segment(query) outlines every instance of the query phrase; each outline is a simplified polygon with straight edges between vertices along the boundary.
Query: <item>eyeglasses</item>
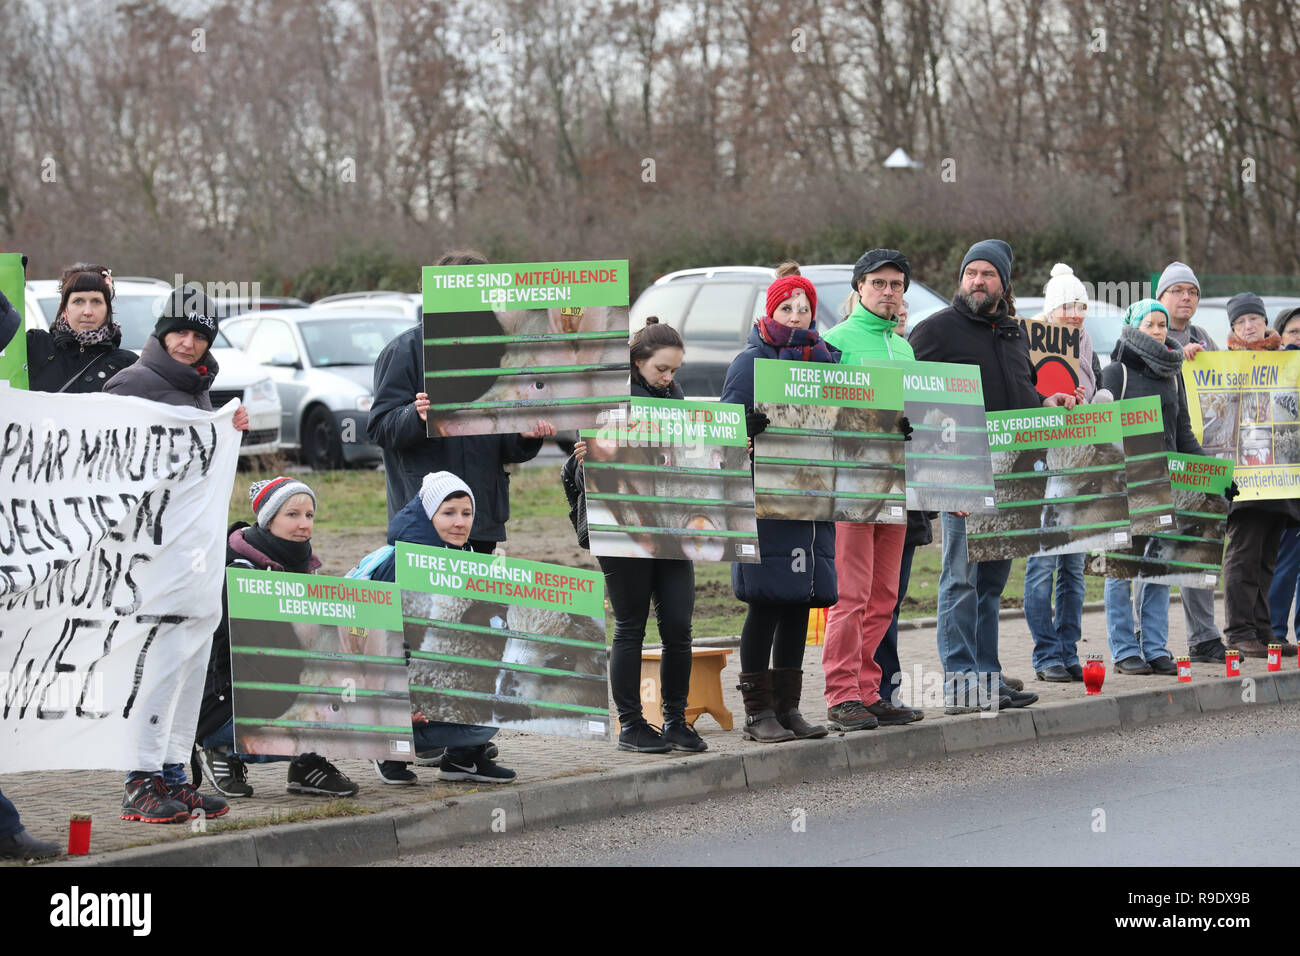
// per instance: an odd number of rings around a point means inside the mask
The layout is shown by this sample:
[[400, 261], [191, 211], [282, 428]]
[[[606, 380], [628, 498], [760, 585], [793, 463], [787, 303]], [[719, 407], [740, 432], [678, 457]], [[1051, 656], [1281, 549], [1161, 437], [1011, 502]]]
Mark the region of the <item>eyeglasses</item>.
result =
[[1172, 295], [1175, 297], [1186, 297], [1199, 299], [1199, 292], [1195, 287], [1188, 286], [1186, 287], [1172, 287], [1166, 290], [1166, 294]]
[[1071, 302], [1058, 306], [1058, 310], [1061, 314], [1068, 315], [1086, 315], [1087, 309], [1087, 304], [1080, 302]]
[[879, 292], [888, 289], [895, 292], [903, 292], [905, 283], [901, 280], [887, 280], [879, 278], [868, 279], [872, 288]]

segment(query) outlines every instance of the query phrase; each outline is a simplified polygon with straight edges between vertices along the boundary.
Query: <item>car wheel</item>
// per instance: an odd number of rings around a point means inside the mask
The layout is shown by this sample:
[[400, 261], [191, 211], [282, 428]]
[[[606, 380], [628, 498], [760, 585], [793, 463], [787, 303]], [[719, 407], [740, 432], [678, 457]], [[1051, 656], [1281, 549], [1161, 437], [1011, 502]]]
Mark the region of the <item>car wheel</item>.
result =
[[334, 470], [342, 468], [344, 464], [341, 437], [338, 426], [329, 410], [321, 406], [314, 406], [307, 415], [302, 428], [302, 452], [304, 461], [315, 470]]

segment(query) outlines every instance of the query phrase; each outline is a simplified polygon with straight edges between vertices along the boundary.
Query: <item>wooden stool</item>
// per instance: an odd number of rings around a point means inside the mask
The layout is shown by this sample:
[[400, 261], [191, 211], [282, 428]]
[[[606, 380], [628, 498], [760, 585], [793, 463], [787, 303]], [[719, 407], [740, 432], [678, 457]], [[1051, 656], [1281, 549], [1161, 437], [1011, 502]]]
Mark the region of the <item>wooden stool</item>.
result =
[[[726, 656], [732, 652], [732, 648], [692, 648], [692, 665], [685, 716], [692, 725], [701, 714], [708, 713], [725, 730], [733, 730], [733, 716], [725, 707], [722, 694], [721, 675], [726, 663]], [[663, 720], [661, 691], [659, 683], [659, 673], [662, 650], [642, 650], [641, 691], [643, 715], [649, 723], [662, 726]]]

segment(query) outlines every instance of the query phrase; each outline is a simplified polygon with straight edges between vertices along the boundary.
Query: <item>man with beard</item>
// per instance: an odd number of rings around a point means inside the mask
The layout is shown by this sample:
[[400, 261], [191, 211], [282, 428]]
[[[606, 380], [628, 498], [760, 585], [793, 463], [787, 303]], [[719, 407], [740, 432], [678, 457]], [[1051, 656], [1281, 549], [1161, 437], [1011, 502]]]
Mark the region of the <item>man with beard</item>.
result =
[[[999, 239], [986, 239], [972, 245], [962, 260], [957, 291], [950, 307], [933, 314], [913, 330], [910, 339], [917, 361], [977, 364], [981, 369], [986, 411], [994, 412], [1043, 406], [1074, 407], [1075, 395], [1058, 393], [1043, 399], [1038, 395], [1027, 339], [1013, 313], [1013, 298], [1009, 274], [1012, 258], [1011, 246]], [[1012, 560], [972, 562], [967, 559], [965, 512], [942, 514], [942, 564], [938, 601], [938, 651], [945, 673], [945, 713], [955, 714], [1002, 707], [1024, 707], [1037, 701], [1037, 695], [1023, 692], [1023, 682], [1002, 677], [998, 653], [998, 618], [1000, 599], [1011, 569]]]
[[[1198, 308], [1200, 295], [1199, 281], [1189, 266], [1176, 260], [1165, 268], [1157, 282], [1156, 297], [1169, 313], [1167, 339], [1183, 348], [1186, 361], [1193, 362], [1200, 351], [1219, 349], [1207, 331], [1191, 322]], [[1214, 588], [1180, 588], [1190, 660], [1196, 662], [1224, 662], [1226, 649], [1221, 640], [1214, 616]]]

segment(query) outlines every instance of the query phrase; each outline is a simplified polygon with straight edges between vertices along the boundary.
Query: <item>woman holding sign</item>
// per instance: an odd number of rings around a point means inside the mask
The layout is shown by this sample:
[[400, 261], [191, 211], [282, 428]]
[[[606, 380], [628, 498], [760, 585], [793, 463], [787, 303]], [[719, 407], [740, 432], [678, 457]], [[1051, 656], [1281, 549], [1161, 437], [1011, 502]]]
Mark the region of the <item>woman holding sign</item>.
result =
[[[1112, 362], [1103, 371], [1101, 383], [1118, 400], [1159, 395], [1166, 451], [1200, 455], [1205, 454], [1191, 430], [1186, 394], [1181, 377], [1183, 350], [1167, 340], [1168, 312], [1157, 300], [1145, 298], [1130, 305], [1124, 316], [1125, 324], [1112, 354]], [[1104, 589], [1109, 643], [1115, 670], [1122, 675], [1177, 675], [1177, 666], [1167, 650], [1169, 586], [1138, 581], [1135, 595], [1128, 579], [1107, 578]], [[1134, 600], [1139, 608], [1140, 631], [1134, 631]]]
[[[663, 753], [675, 750], [703, 753], [708, 747], [685, 717], [692, 664], [692, 618], [694, 606], [694, 568], [691, 560], [604, 556], [597, 558], [605, 577], [607, 592], [615, 618], [615, 631], [610, 653], [609, 676], [611, 691], [620, 724], [618, 750], [646, 753]], [[674, 377], [684, 361], [684, 345], [679, 333], [652, 315], [630, 341], [630, 395], [644, 398], [684, 400], [685, 394]], [[662, 730], [648, 723], [643, 716], [640, 688], [642, 650], [649, 610], [653, 603], [663, 649], [660, 665], [660, 681], [664, 724]], [[561, 472], [580, 546], [589, 547], [586, 529], [585, 480], [581, 469], [588, 446], [580, 440]]]
[[[741, 633], [741, 662], [740, 685], [747, 714], [743, 737], [763, 743], [826, 736], [826, 727], [808, 724], [798, 710], [802, 684], [802, 667], [809, 609], [834, 605], [838, 598], [835, 562], [836, 527], [833, 521], [757, 520], [761, 563], [732, 565], [732, 584], [737, 598], [750, 606]], [[767, 288], [765, 314], [755, 320], [746, 348], [729, 366], [720, 401], [745, 405], [747, 430], [751, 439], [766, 429], [768, 417], [754, 410], [754, 363], [758, 358], [836, 363], [840, 353], [826, 344], [815, 328], [817, 289], [791, 266]]]

